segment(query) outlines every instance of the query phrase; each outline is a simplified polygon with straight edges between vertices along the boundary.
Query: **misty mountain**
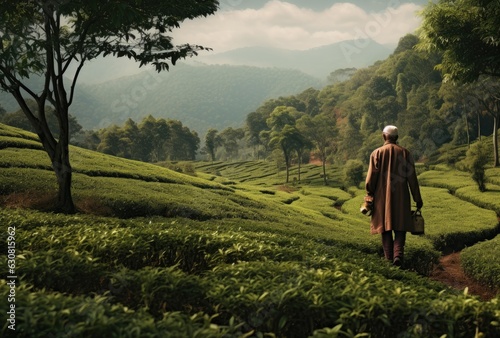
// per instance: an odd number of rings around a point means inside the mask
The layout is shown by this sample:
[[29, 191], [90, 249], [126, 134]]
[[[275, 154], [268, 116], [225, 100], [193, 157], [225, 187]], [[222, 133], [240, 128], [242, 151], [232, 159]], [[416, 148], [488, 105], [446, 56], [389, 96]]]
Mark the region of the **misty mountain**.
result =
[[369, 39], [363, 40], [364, 39], [357, 40], [345, 41], [337, 43], [305, 50], [293, 50], [265, 47], [248, 47], [236, 49], [222, 53], [216, 54], [201, 54], [189, 61], [210, 64], [248, 65], [258, 67], [274, 67], [295, 69], [323, 80], [332, 72], [338, 69], [347, 68], [361, 68], [369, 66], [377, 61], [386, 59], [392, 52], [394, 48], [389, 48]]
[[[385, 59], [393, 51], [371, 40], [348, 41], [303, 51], [298, 51], [256, 47], [238, 49], [219, 54], [200, 55], [170, 68], [168, 72], [157, 73], [150, 67], [146, 70], [138, 69], [138, 65], [126, 59], [107, 58], [94, 61], [85, 66], [79, 80], [73, 105], [70, 108], [70, 112], [85, 129], [96, 129], [115, 124], [120, 125], [129, 118], [138, 121], [149, 114], [157, 118], [166, 118], [179, 120], [185, 125], [203, 135], [210, 128], [223, 129], [227, 127], [241, 127], [246, 117], [268, 99], [297, 94], [311, 87], [319, 89], [325, 85], [326, 78], [332, 71], [343, 68], [360, 68], [368, 66], [379, 60]], [[19, 108], [11, 95], [0, 92], [0, 106], [9, 112]]]
[[246, 66], [214, 65], [194, 66], [180, 63], [166, 72], [158, 73], [150, 71], [98, 84], [79, 84], [74, 103], [71, 107], [71, 112], [85, 129], [94, 129], [116, 124], [120, 125], [130, 117], [137, 122], [147, 115], [151, 115], [157, 118], [179, 119], [184, 125], [203, 135], [210, 128], [223, 129], [230, 126], [241, 127], [248, 114], [260, 106], [265, 100], [299, 93], [308, 88], [320, 88], [325, 84], [318, 79], [296, 70], [273, 68], [262, 68]]

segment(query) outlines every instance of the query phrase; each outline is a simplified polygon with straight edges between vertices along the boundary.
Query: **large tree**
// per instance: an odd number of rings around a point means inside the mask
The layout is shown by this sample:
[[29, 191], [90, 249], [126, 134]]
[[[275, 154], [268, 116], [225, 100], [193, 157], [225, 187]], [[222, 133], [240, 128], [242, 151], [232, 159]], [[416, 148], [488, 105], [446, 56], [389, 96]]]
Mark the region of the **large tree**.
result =
[[[472, 82], [484, 77], [500, 78], [500, 2], [492, 0], [441, 0], [437, 3], [430, 3], [422, 13], [423, 21], [420, 34], [421, 38], [420, 48], [431, 50], [438, 50], [443, 53], [442, 62], [437, 67], [443, 72], [445, 80], [450, 80], [463, 83]], [[498, 112], [489, 110], [494, 120], [494, 129], [493, 138], [495, 153], [495, 166], [499, 165], [497, 145]]]
[[222, 144], [221, 141], [222, 141], [219, 135], [217, 130], [213, 128], [210, 128], [207, 133], [205, 137], [205, 147], [207, 152], [210, 156], [212, 162], [214, 162], [215, 161], [216, 151], [218, 147]]
[[328, 184], [326, 172], [326, 163], [329, 149], [331, 150], [334, 138], [337, 136], [337, 131], [336, 122], [333, 116], [323, 113], [312, 117], [306, 115], [302, 116], [297, 122], [297, 127], [302, 134], [313, 143], [316, 149], [316, 156], [321, 160], [322, 164], [324, 185]]
[[[56, 175], [59, 188], [57, 210], [72, 214], [75, 210], [71, 192], [72, 169], [70, 164], [68, 145], [69, 141], [68, 112], [73, 99], [78, 77], [85, 63], [100, 56], [127, 57], [140, 63], [140, 67], [151, 63], [158, 71], [166, 70], [179, 59], [194, 55], [205, 47], [186, 44], [176, 46], [168, 34], [184, 20], [212, 14], [217, 10], [218, 1], [214, 0], [112, 0], [31, 0], [27, 1], [11, 0], [0, 0], [0, 89], [13, 95], [35, 130], [49, 156]], [[52, 105], [58, 121], [59, 137], [55, 138], [47, 123], [46, 104]], [[42, 83], [41, 88], [33, 88], [27, 80], [39, 75]], [[37, 106], [37, 112], [30, 108], [25, 97], [33, 99]]]
[[422, 13], [423, 21], [420, 31], [421, 42], [418, 47], [429, 50], [438, 50], [444, 53], [439, 67], [444, 74], [446, 79], [469, 82], [476, 80], [481, 75], [500, 76], [500, 32], [500, 2], [489, 0], [441, 0], [436, 3], [429, 3]]

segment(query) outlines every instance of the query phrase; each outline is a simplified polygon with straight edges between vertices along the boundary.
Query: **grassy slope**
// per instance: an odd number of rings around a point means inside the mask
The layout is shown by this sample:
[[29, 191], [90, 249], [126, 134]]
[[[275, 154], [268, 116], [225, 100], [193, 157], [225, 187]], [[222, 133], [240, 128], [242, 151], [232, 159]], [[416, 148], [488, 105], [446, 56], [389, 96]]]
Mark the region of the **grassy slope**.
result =
[[[423, 290], [447, 291], [430, 295], [445, 302], [456, 293], [442, 285], [432, 283], [412, 272], [396, 270], [379, 259], [381, 249], [378, 236], [369, 235], [367, 218], [358, 211], [364, 192], [354, 188], [347, 192], [334, 186], [321, 186], [320, 168], [313, 165], [304, 166], [302, 173], [303, 185], [281, 186], [281, 175], [267, 162], [197, 163], [198, 176], [190, 176], [157, 166], [108, 156], [77, 148], [70, 148], [74, 173], [74, 199], [80, 209], [97, 215], [58, 216], [26, 210], [1, 209], [2, 222], [17, 228], [17, 249], [24, 254], [17, 267], [25, 275], [20, 298], [39, 299], [41, 304], [51, 297], [60, 297], [52, 291], [62, 291], [74, 296], [101, 289], [103, 276], [112, 276], [109, 283], [121, 282], [121, 269], [138, 280], [153, 273], [162, 274], [164, 270], [150, 270], [177, 264], [189, 275], [178, 277], [188, 279], [215, 268], [212, 273], [206, 273], [202, 283], [210, 283], [206, 296], [234, 313], [239, 313], [238, 318], [249, 323], [239, 308], [232, 309], [240, 300], [234, 298], [246, 287], [278, 297], [300, 288], [295, 282], [302, 277], [306, 283], [319, 277], [302, 274], [311, 267], [341, 272], [356, 278], [372, 280], [377, 289], [391, 279], [390, 288], [402, 288], [413, 295], [415, 305]], [[407, 269], [426, 275], [438, 258], [439, 250], [461, 248], [493, 234], [496, 230], [496, 216], [494, 211], [498, 206], [494, 184], [490, 192], [480, 195], [472, 193], [471, 183], [460, 173], [442, 167], [421, 174], [427, 232], [425, 237], [409, 236], [407, 244]], [[47, 157], [32, 134], [0, 125], [0, 188], [4, 204], [42, 208], [51, 202], [55, 187], [55, 180]], [[275, 287], [257, 283], [252, 286], [242, 286], [251, 278], [264, 278], [275, 269], [298, 274], [291, 279], [278, 280]], [[367, 284], [366, 289], [345, 291], [352, 299], [365, 297], [371, 286]], [[137, 311], [144, 311], [129, 299], [118, 299], [118, 304], [129, 305]], [[239, 286], [239, 291], [219, 290], [215, 285]], [[257, 324], [252, 328], [271, 331], [272, 324]], [[330, 180], [338, 183], [338, 170], [331, 168]], [[202, 330], [206, 324], [195, 322]], [[283, 330], [295, 330], [284, 324]], [[34, 290], [24, 289], [34, 284]], [[452, 187], [457, 196], [449, 193]], [[78, 302], [91, 302], [85, 298]], [[310, 330], [322, 328], [314, 325]], [[361, 266], [363, 273], [356, 272]]]

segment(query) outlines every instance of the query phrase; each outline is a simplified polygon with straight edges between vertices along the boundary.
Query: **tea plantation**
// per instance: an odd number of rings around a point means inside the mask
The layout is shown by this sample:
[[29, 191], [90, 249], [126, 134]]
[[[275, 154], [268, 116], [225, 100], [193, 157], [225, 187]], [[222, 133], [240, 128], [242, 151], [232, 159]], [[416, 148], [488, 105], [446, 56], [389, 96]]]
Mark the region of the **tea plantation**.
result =
[[330, 186], [322, 186], [321, 168], [313, 165], [302, 166], [301, 182], [283, 186], [284, 177], [271, 162], [214, 162], [168, 163], [169, 168], [109, 156], [74, 147], [69, 150], [73, 167], [73, 196], [80, 213], [73, 215], [54, 214], [47, 210], [55, 197], [56, 183], [48, 158], [34, 135], [0, 124], [0, 223], [0, 308], [2, 315], [1, 336], [32, 337], [500, 337], [500, 295], [486, 302], [465, 290], [456, 290], [427, 278], [443, 252], [463, 250], [463, 267], [470, 276], [498, 290], [500, 283], [500, 240], [497, 216], [500, 212], [500, 169], [488, 169], [488, 191], [479, 193], [469, 175], [442, 165], [419, 169], [424, 203], [423, 213], [426, 221], [426, 236], [408, 235], [404, 267], [399, 269], [382, 260], [380, 238], [369, 234], [369, 219], [358, 212], [365, 192], [357, 187], [342, 189], [341, 168], [329, 167]]

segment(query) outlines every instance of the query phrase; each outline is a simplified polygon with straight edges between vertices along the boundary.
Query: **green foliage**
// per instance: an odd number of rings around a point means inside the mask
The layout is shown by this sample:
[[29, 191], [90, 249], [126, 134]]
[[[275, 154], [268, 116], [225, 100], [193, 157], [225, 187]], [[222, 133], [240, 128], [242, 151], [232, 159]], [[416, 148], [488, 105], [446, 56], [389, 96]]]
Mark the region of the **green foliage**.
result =
[[479, 191], [484, 192], [486, 189], [485, 181], [486, 183], [485, 168], [489, 161], [489, 153], [484, 142], [475, 142], [466, 153], [466, 158], [463, 162], [463, 164], [468, 171], [472, 173], [472, 178], [476, 183], [479, 189]]
[[345, 163], [344, 169], [344, 173], [346, 185], [351, 186], [359, 186], [362, 181], [364, 181], [365, 168], [362, 162], [358, 160], [350, 160]]
[[[1, 123], [19, 128], [35, 133], [36, 131], [22, 110], [17, 111], [0, 115], [0, 123]], [[53, 135], [57, 138], [59, 137], [59, 130], [57, 118], [54, 113], [54, 109], [49, 106], [45, 108], [48, 120], [48, 125]], [[75, 117], [70, 114], [68, 115], [69, 121], [69, 128], [71, 135], [74, 135], [82, 130], [82, 126], [78, 123]], [[28, 106], [36, 113], [38, 109], [35, 102], [31, 100], [27, 100]]]
[[[156, 337], [173, 336], [225, 337], [270, 336], [302, 337], [306, 336], [439, 337], [446, 335], [461, 337], [478, 335], [495, 336], [499, 334], [500, 311], [498, 297], [488, 302], [427, 279], [440, 254], [439, 250], [456, 250], [497, 233], [495, 211], [482, 209], [498, 207], [494, 188], [479, 196], [473, 194], [474, 183], [468, 175], [445, 166], [436, 166], [420, 174], [426, 183], [422, 188], [426, 236], [407, 236], [405, 269], [399, 269], [382, 260], [380, 238], [369, 234], [368, 219], [358, 211], [364, 192], [355, 186], [346, 191], [339, 189], [342, 168], [328, 167], [336, 186], [323, 186], [320, 167], [312, 164], [303, 166], [303, 182], [294, 186], [277, 185], [275, 164], [268, 162], [180, 162], [175, 165], [191, 165], [197, 173], [193, 176], [152, 165], [75, 148], [75, 199], [80, 202], [93, 201], [88, 210], [106, 207], [109, 213], [122, 217], [101, 217], [83, 213], [75, 215], [55, 214], [23, 208], [15, 209], [4, 207], [0, 208], [0, 224], [16, 229], [16, 271], [19, 282], [16, 286], [17, 335], [23, 337], [73, 336], [78, 337]], [[20, 139], [16, 148], [1, 148], [2, 169], [0, 173], [4, 205], [12, 206], [12, 198], [51, 192], [55, 187], [54, 176], [42, 151], [28, 148], [30, 143]], [[497, 260], [481, 253], [496, 252], [496, 239], [491, 244], [464, 251], [464, 261], [471, 274], [487, 283], [498, 283]], [[0, 275], [7, 276], [7, 231], [0, 235]], [[0, 283], [0, 297], [7, 298], [9, 288], [3, 279]], [[8, 312], [7, 302], [0, 302], [0, 311]], [[498, 177], [496, 170], [489, 169], [492, 177]], [[2, 335], [7, 334], [8, 326], [2, 326]], [[453, 196], [443, 185], [453, 188]]]
[[462, 251], [461, 256], [461, 264], [467, 274], [483, 282], [484, 284], [494, 288], [500, 286], [500, 258], [498, 254], [500, 247], [500, 237], [498, 236], [490, 240], [479, 243], [473, 246], [469, 247]]
[[498, 62], [494, 57], [498, 52], [498, 14], [500, 10], [500, 5], [496, 1], [460, 0], [451, 2], [430, 3], [421, 13], [423, 23], [420, 32], [422, 40], [420, 49], [436, 49], [443, 52], [443, 58], [440, 68], [448, 79], [462, 81], [472, 81], [482, 74], [487, 74], [498, 76]]
[[199, 147], [200, 140], [197, 134], [186, 127], [179, 121], [168, 119], [157, 119], [149, 115], [142, 120], [138, 125], [133, 120], [129, 118], [122, 127], [113, 126], [101, 129], [99, 133], [100, 142], [96, 146], [97, 150], [106, 154], [118, 156], [148, 162], [155, 162], [169, 160], [193, 160]]
[[[190, 337], [196, 336], [205, 337], [244, 337], [241, 326], [232, 321], [224, 325], [217, 325], [211, 316], [202, 312], [190, 315], [180, 312], [166, 312], [161, 318], [157, 320], [143, 309], [134, 311], [118, 303], [114, 303], [109, 296], [98, 295], [90, 297], [86, 296], [70, 296], [60, 293], [49, 292], [42, 290], [35, 290], [24, 282], [16, 286], [16, 337], [81, 337], [177, 337], [181, 336]], [[10, 288], [4, 280], [0, 280], [0, 295], [7, 300]], [[2, 312], [7, 312], [7, 302], [2, 302]], [[4, 325], [2, 329], [4, 335], [10, 333]]]

